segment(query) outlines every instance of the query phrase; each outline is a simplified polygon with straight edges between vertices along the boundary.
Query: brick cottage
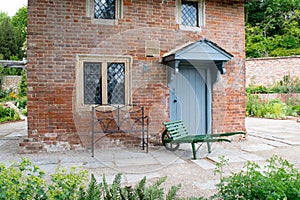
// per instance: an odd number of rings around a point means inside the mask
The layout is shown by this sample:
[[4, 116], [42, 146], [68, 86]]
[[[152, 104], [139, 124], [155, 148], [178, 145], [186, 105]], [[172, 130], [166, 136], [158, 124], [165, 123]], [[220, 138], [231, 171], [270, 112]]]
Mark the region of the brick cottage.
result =
[[[169, 120], [183, 119], [190, 131], [197, 134], [214, 133], [226, 131], [245, 131], [245, 49], [244, 16], [244, 0], [104, 0], [29, 0], [28, 5], [28, 48], [27, 52], [28, 98], [28, 137], [20, 143], [20, 151], [24, 153], [32, 152], [65, 150], [90, 147], [92, 106], [97, 104], [100, 111], [112, 110], [113, 105], [125, 105], [136, 104], [145, 108], [145, 115], [149, 116], [149, 140], [151, 145], [161, 144], [161, 134], [164, 130], [162, 123]], [[102, 147], [116, 146], [116, 137], [100, 141]], [[118, 145], [126, 144], [125, 140], [131, 139], [120, 134]]]

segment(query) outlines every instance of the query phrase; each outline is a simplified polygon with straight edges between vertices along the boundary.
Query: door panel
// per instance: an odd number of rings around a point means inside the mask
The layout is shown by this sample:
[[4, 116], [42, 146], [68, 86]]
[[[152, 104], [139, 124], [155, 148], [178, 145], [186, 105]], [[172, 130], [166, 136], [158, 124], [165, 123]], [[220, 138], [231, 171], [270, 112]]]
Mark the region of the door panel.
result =
[[188, 130], [192, 134], [205, 134], [207, 131], [207, 112], [206, 103], [207, 99], [206, 90], [206, 85], [204, 79], [206, 79], [206, 70], [202, 69], [196, 69], [192, 67], [188, 66], [180, 66], [179, 72], [175, 77], [173, 81], [171, 81], [169, 85], [170, 89], [170, 120], [177, 120], [182, 119], [186, 125]]

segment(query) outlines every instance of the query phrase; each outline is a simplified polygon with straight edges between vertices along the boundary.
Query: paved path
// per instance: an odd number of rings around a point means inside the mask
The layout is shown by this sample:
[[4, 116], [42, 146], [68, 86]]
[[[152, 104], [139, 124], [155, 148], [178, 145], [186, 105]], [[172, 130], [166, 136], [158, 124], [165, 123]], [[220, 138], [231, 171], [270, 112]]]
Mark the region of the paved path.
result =
[[91, 153], [86, 150], [22, 155], [18, 154], [18, 144], [22, 137], [27, 135], [26, 125], [26, 121], [4, 124], [0, 125], [0, 161], [9, 165], [12, 161], [19, 162], [23, 156], [29, 158], [33, 163], [38, 165], [48, 174], [54, 173], [58, 166], [68, 167], [75, 166], [81, 166], [91, 172], [100, 180], [104, 173], [109, 183], [112, 182], [115, 175], [120, 171], [123, 175], [122, 183], [127, 184], [134, 184], [145, 176], [147, 176], [147, 180], [151, 181], [155, 180], [159, 177], [167, 176], [166, 188], [182, 182], [181, 196], [209, 196], [215, 192], [215, 185], [218, 181], [218, 177], [214, 175], [215, 164], [219, 161], [219, 156], [222, 155], [229, 159], [229, 164], [225, 169], [226, 173], [235, 172], [240, 171], [242, 166], [248, 161], [254, 161], [261, 165], [265, 164], [265, 160], [275, 154], [280, 156], [288, 160], [300, 169], [300, 123], [288, 120], [274, 120], [251, 118], [246, 118], [246, 124], [248, 135], [247, 140], [241, 142], [223, 143], [216, 143], [212, 144], [212, 153], [208, 155], [206, 145], [202, 145], [198, 153], [199, 160], [191, 160], [192, 153], [189, 145], [182, 145], [178, 151], [174, 152], [168, 152], [162, 147], [150, 147], [148, 155], [139, 149], [131, 149], [121, 148], [96, 150], [94, 159], [91, 157]]

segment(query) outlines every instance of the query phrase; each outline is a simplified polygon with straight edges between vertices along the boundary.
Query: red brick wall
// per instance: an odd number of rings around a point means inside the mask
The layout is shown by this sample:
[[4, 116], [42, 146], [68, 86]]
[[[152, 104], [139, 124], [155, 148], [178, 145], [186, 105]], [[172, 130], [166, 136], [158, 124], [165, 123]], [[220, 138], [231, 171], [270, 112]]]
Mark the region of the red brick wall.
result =
[[257, 85], [264, 85], [266, 86], [274, 84], [276, 82], [283, 80], [283, 76], [289, 75], [293, 78], [298, 77], [299, 79], [300, 75], [300, 57], [298, 56], [292, 56], [290, 57], [265, 58], [252, 59], [248, 59], [246, 62], [246, 85], [252, 84]]
[[[90, 18], [86, 16], [86, 0], [56, 0], [52, 1], [46, 0], [30, 0], [28, 6], [29, 11], [28, 20], [28, 125], [28, 139], [20, 145], [23, 152], [30, 152], [80, 148], [85, 137], [90, 131], [90, 112], [78, 112], [75, 108], [76, 96], [75, 83], [76, 75], [75, 71], [76, 59], [76, 54], [90, 54], [129, 55], [133, 57], [132, 74], [132, 84], [133, 102], [146, 107], [146, 114], [151, 117], [150, 126], [151, 142], [158, 143], [163, 126], [160, 124], [168, 119], [168, 103], [169, 93], [167, 87], [166, 66], [161, 64], [162, 55], [185, 43], [206, 38], [216, 43], [235, 56], [232, 60], [226, 64], [227, 74], [221, 76], [213, 91], [213, 131], [218, 132], [229, 130], [245, 130], [244, 118], [245, 98], [244, 92], [245, 78], [245, 66], [243, 0], [222, 0], [206, 1], [206, 23], [201, 32], [181, 31], [176, 23], [175, 16], [175, 0], [162, 1], [158, 0], [146, 1], [123, 0], [123, 18], [119, 20], [117, 25], [104, 25], [92, 23]], [[145, 40], [160, 41], [160, 57], [149, 57], [145, 56]], [[142, 69], [146, 63], [150, 67], [148, 72]], [[35, 144], [38, 148], [32, 148]]]

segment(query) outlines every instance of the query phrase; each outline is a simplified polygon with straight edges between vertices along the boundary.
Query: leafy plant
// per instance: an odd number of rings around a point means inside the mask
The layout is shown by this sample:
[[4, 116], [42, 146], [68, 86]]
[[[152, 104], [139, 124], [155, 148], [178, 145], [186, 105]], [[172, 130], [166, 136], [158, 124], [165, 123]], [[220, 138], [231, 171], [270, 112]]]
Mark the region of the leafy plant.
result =
[[253, 85], [249, 85], [246, 89], [246, 93], [249, 94], [263, 94], [270, 93], [270, 92], [269, 88], [266, 87], [262, 85], [257, 86]]
[[285, 119], [286, 117], [286, 108], [287, 108], [286, 104], [277, 99], [275, 99], [267, 102], [265, 107], [266, 111], [266, 115], [265, 113], [264, 117], [269, 118], [276, 118]]
[[268, 87], [261, 85], [256, 85], [250, 84], [246, 89], [247, 94], [261, 94], [280, 93], [300, 93], [300, 79], [297, 77], [293, 77], [293, 78], [289, 75], [285, 75], [287, 76], [283, 76], [282, 80], [278, 81]]
[[0, 93], [0, 99], [2, 102], [5, 101], [15, 101], [18, 97], [18, 95], [11, 89], [7, 90], [2, 90]]
[[51, 179], [52, 183], [48, 186], [48, 192], [47, 190], [48, 197], [49, 199], [62, 200], [70, 200], [77, 199], [79, 196], [78, 190], [79, 192], [83, 187], [84, 189], [84, 184], [87, 180], [87, 177], [88, 173], [86, 170], [82, 170], [78, 171], [75, 167], [71, 167], [70, 172], [66, 169], [62, 169], [58, 168], [56, 171], [56, 173], [51, 175]]
[[28, 159], [23, 158], [20, 164], [13, 163], [8, 167], [0, 163], [0, 200], [15, 199], [25, 200], [30, 199], [46, 199], [46, 195], [45, 190], [46, 182], [43, 178], [45, 173], [41, 170], [40, 170], [38, 166], [33, 165]]
[[21, 76], [23, 71], [22, 68], [13, 68], [0, 66], [0, 74], [2, 74], [2, 76]]
[[[267, 165], [262, 168], [257, 164], [253, 162], [248, 162], [244, 168], [244, 169], [237, 173], [234, 173], [227, 177], [222, 177], [219, 184], [217, 185], [218, 189], [218, 193], [216, 196], [221, 199], [289, 199], [300, 199], [300, 195], [299, 191], [300, 185], [300, 174], [298, 170], [291, 164], [287, 161], [277, 156], [273, 156], [273, 157], [267, 160]], [[221, 173], [224, 172], [220, 168]]]
[[27, 78], [26, 71], [23, 71], [22, 74], [21, 83], [20, 81], [19, 90], [19, 96], [23, 97], [27, 95]]
[[22, 110], [22, 114], [25, 116], [29, 115], [28, 114], [27, 107], [26, 108]]
[[246, 116], [251, 116], [264, 117], [266, 114], [265, 104], [260, 101], [258, 96], [256, 95], [247, 95], [246, 110]]
[[82, 190], [80, 192], [80, 198], [78, 198], [82, 200], [95, 199], [101, 199], [108, 200], [112, 199], [135, 200], [142, 200], [161, 199], [172, 200], [177, 199], [177, 191], [181, 188], [180, 184], [176, 186], [172, 186], [165, 198], [164, 196], [164, 189], [160, 186], [166, 181], [166, 177], [161, 178], [152, 185], [146, 186], [146, 177], [139, 181], [135, 187], [130, 186], [126, 186], [122, 187], [121, 184], [121, 175], [120, 173], [116, 175], [112, 185], [107, 184], [105, 176], [103, 176], [102, 182], [98, 184], [93, 174], [91, 177], [91, 180], [86, 191]]
[[3, 99], [9, 95], [9, 92], [6, 90], [1, 90], [0, 93], [0, 100]]
[[45, 181], [45, 173], [27, 159], [23, 158], [20, 164], [13, 163], [8, 167], [0, 163], [0, 200], [22, 200], [33, 199], [44, 200], [48, 199], [53, 200], [96, 200], [98, 199], [109, 200], [113, 199], [118, 200], [149, 200], [156, 199], [177, 200], [177, 192], [180, 188], [180, 185], [172, 186], [166, 196], [164, 194], [164, 188], [160, 186], [165, 182], [166, 177], [161, 178], [151, 185], [146, 185], [146, 176], [134, 187], [121, 185], [121, 173], [117, 174], [112, 184], [108, 184], [104, 175], [101, 182], [97, 184], [97, 180], [92, 173], [89, 184], [87, 186], [88, 176], [88, 171], [72, 167], [70, 170], [58, 168], [54, 174], [51, 174], [51, 181]]
[[27, 97], [23, 97], [23, 98], [18, 99], [16, 102], [18, 108], [21, 109], [25, 109], [27, 105]]
[[19, 114], [13, 109], [11, 108], [6, 108], [1, 105], [0, 106], [0, 122], [13, 121], [19, 120], [20, 118]]

